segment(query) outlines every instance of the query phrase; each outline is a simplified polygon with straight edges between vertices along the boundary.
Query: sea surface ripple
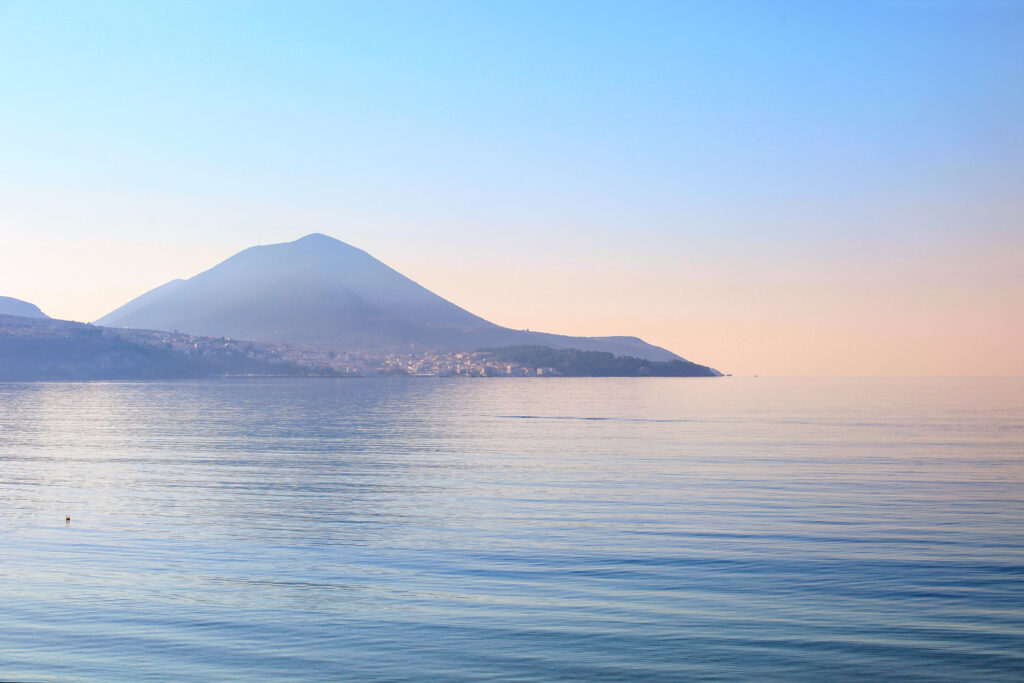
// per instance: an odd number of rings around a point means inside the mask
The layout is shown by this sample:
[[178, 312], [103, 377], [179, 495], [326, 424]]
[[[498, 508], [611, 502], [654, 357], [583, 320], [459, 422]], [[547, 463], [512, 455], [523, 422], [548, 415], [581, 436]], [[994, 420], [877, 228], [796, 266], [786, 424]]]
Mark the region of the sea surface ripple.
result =
[[381, 378], [377, 379], [234, 379], [178, 382], [0, 384], [0, 679], [28, 681], [433, 680], [1024, 680], [1024, 379], [488, 379]]

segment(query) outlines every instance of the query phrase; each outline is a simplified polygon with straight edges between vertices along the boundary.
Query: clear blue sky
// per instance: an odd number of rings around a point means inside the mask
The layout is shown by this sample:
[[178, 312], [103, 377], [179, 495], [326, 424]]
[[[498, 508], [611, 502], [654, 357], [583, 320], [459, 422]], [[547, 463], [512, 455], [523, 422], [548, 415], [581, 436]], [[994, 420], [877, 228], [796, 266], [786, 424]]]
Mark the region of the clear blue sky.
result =
[[[1024, 2], [509, 2], [187, 3], [0, 2], [0, 202], [8, 208], [0, 229], [10, 245], [0, 294], [43, 297], [42, 308], [63, 312], [43, 266], [25, 267], [35, 242], [71, 246], [108, 273], [119, 265], [95, 256], [113, 242], [138, 246], [123, 258], [155, 260], [121, 288], [84, 283], [66, 317], [95, 318], [170, 276], [189, 276], [244, 246], [321, 231], [358, 245], [457, 302], [500, 323], [542, 329], [565, 319], [536, 298], [557, 285], [560, 260], [583, 282], [600, 282], [614, 262], [621, 290], [645, 299], [629, 313], [596, 305], [583, 289], [551, 304], [580, 310], [573, 333], [637, 333], [712, 365], [793, 372], [798, 357], [779, 356], [798, 339], [823, 339], [803, 355], [827, 358], [830, 337], [819, 329], [764, 339], [743, 326], [766, 307], [795, 324], [817, 309], [850, 306], [859, 288], [918, 272], [907, 306], [918, 312], [949, 285], [951, 262], [968, 255], [959, 272], [965, 307], [998, 291], [1004, 316], [1014, 316], [1014, 259], [1024, 253]], [[832, 272], [845, 283], [830, 301], [819, 289]], [[1021, 329], [1004, 321], [985, 334], [1017, 339]], [[952, 320], [921, 320], [932, 339]], [[458, 265], [477, 258], [487, 266], [477, 272]], [[770, 302], [757, 299], [766, 286], [779, 288]], [[944, 364], [960, 357], [934, 349]], [[708, 338], [715, 326], [735, 333]], [[722, 318], [732, 305], [738, 320]]]

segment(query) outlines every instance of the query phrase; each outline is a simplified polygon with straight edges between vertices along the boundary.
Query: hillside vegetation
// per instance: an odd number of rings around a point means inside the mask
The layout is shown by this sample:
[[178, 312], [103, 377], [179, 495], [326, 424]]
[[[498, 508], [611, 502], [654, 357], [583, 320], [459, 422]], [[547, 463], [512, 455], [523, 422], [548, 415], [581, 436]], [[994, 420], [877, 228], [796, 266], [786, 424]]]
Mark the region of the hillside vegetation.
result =
[[645, 376], [662, 377], [707, 377], [720, 375], [709, 367], [682, 360], [659, 362], [628, 356], [616, 356], [610, 352], [588, 351], [573, 349], [559, 349], [542, 346], [526, 345], [483, 349], [494, 354], [498, 360], [532, 368], [550, 368], [562, 376], [627, 377]]

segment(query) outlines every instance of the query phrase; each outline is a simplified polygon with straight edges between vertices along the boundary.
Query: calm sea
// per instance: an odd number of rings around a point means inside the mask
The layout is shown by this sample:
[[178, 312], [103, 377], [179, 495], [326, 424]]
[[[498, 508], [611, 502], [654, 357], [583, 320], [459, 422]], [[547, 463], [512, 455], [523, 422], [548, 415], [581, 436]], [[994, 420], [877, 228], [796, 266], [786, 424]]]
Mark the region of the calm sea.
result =
[[1024, 676], [1024, 379], [401, 379], [344, 380], [234, 380], [152, 383], [0, 384], [0, 679], [40, 681], [474, 679], [515, 680], [1021, 680]]

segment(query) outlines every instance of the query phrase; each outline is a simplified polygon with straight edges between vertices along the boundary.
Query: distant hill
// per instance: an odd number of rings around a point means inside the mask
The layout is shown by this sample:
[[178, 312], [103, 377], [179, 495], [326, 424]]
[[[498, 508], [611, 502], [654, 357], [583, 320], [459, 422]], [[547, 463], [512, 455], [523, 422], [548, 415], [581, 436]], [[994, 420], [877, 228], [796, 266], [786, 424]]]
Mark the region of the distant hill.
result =
[[48, 318], [36, 305], [12, 297], [0, 296], [0, 315], [9, 315], [36, 318]]
[[44, 318], [0, 315], [0, 381], [80, 380], [152, 379], [212, 377], [228, 374], [249, 374], [299, 376], [313, 374], [309, 368], [300, 368], [290, 363], [271, 363], [251, 358], [236, 350], [226, 349], [217, 353], [191, 354], [157, 344], [136, 342], [126, 336], [129, 332], [144, 336], [144, 332], [105, 329], [82, 323]]
[[658, 361], [683, 360], [676, 354], [633, 337], [574, 337], [510, 329], [489, 322], [431, 292], [361, 250], [322, 234], [312, 234], [293, 242], [249, 248], [189, 280], [174, 280], [137, 298], [96, 321], [97, 325], [180, 331], [195, 334], [276, 343], [288, 342], [325, 348], [378, 352], [416, 347], [448, 351], [519, 345], [532, 345], [600, 351]]

